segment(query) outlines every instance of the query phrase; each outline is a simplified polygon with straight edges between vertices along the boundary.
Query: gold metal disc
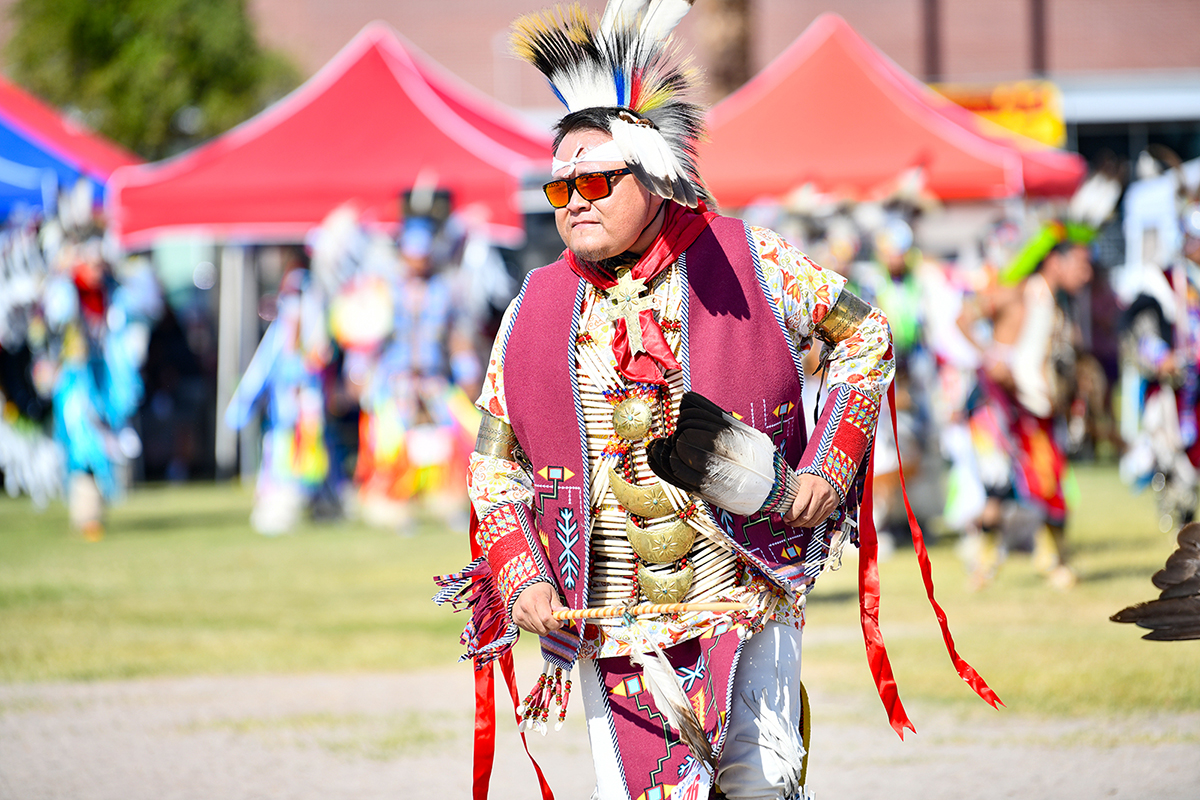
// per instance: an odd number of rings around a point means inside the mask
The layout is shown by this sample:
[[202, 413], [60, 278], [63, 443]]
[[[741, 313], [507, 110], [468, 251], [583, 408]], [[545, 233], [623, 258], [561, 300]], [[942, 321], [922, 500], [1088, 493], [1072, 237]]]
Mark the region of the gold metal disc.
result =
[[650, 430], [652, 419], [652, 412], [649, 404], [640, 397], [632, 397], [623, 401], [616, 406], [611, 414], [615, 432], [622, 438], [630, 442], [642, 440]]
[[636, 526], [632, 520], [626, 520], [626, 534], [635, 553], [647, 563], [668, 563], [678, 560], [690, 550], [695, 539], [695, 530], [685, 522], [676, 520], [643, 528]]
[[644, 566], [639, 566], [638, 571], [639, 584], [643, 593], [651, 603], [677, 603], [682, 601], [692, 584], [694, 572], [691, 566], [686, 567], [682, 570], [665, 575], [657, 575], [651, 572]]

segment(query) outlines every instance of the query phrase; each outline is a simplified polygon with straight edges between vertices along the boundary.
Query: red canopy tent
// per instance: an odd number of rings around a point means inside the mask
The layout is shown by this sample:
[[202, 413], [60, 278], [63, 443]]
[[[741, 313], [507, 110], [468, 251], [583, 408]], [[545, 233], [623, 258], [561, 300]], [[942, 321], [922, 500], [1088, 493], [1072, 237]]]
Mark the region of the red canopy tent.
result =
[[902, 70], [833, 13], [820, 15], [788, 49], [746, 85], [712, 108], [708, 121], [711, 140], [700, 147], [701, 171], [717, 199], [726, 206], [741, 207], [763, 196], [780, 197], [809, 182], [821, 190], [853, 198], [871, 198], [883, 193], [902, 172], [917, 166], [924, 168], [927, 189], [942, 200], [1002, 198], [1022, 194], [1069, 195], [1084, 177], [1085, 165], [1081, 157], [1017, 139], [938, 95]]
[[208, 143], [166, 161], [116, 171], [109, 185], [109, 210], [112, 227], [126, 247], [143, 247], [164, 233], [198, 231], [229, 241], [298, 241], [334, 208], [354, 200], [366, 215], [384, 222], [395, 222], [400, 214], [399, 195], [423, 178], [451, 191], [455, 209], [472, 208], [485, 216], [495, 239], [510, 242], [520, 239], [522, 221], [512, 199], [524, 174], [545, 168], [551, 145], [550, 135], [527, 128], [514, 115], [496, 108], [465, 84], [419, 56], [388, 25], [374, 22], [357, 35], [340, 53], [300, 88], [247, 122]]

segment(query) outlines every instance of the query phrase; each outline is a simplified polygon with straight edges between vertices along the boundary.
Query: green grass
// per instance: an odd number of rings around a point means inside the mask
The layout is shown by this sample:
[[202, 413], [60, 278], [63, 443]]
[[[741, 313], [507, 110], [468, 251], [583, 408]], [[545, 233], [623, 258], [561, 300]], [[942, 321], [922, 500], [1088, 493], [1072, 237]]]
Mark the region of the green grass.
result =
[[[294, 535], [273, 538], [256, 535], [249, 527], [250, 492], [233, 486], [196, 486], [140, 489], [110, 512], [105, 540], [90, 544], [68, 533], [65, 510], [56, 505], [39, 514], [27, 500], [0, 500], [0, 681], [75, 680], [163, 675], [402, 670], [450, 665], [459, 655], [458, 635], [466, 618], [431, 604], [432, 575], [454, 571], [468, 560], [466, 537], [427, 526], [408, 539], [353, 523], [302, 526]], [[1126, 605], [1157, 596], [1149, 580], [1175, 546], [1170, 537], [1157, 531], [1151, 497], [1131, 495], [1108, 467], [1077, 468], [1081, 500], [1069, 529], [1082, 582], [1067, 594], [1048, 587], [1023, 555], [1012, 556], [986, 591], [970, 593], [951, 537], [931, 547], [938, 599], [946, 611], [960, 654], [976, 667], [1013, 711], [1036, 714], [1127, 713], [1200, 710], [1200, 642], [1162, 643], [1142, 641], [1140, 629], [1108, 622], [1108, 616]], [[881, 565], [881, 623], [903, 699], [946, 705], [968, 714], [991, 712], [954, 676], [910, 550]], [[806, 683], [824, 692], [873, 694], [858, 624], [856, 562], [850, 557], [842, 570], [823, 577], [810, 598], [805, 648]], [[532, 655], [533, 637], [525, 637], [520, 648]]]
[[[975, 667], [1012, 710], [1032, 714], [1078, 714], [1200, 710], [1200, 642], [1152, 642], [1141, 640], [1142, 628], [1109, 622], [1109, 616], [1127, 605], [1158, 597], [1149, 579], [1175, 547], [1173, 537], [1158, 532], [1152, 495], [1133, 495], [1117, 478], [1113, 467], [1076, 467], [1081, 500], [1072, 513], [1068, 533], [1081, 583], [1068, 593], [1049, 587], [1024, 554], [1011, 555], [992, 584], [980, 592], [968, 591], [964, 568], [954, 552], [954, 540], [944, 539], [931, 549], [936, 597], [946, 612], [959, 654]], [[881, 565], [881, 624], [902, 697], [988, 710], [956, 676], [922, 585], [911, 548]], [[857, 561], [851, 557], [840, 571], [822, 577], [810, 598], [805, 646], [806, 683], [834, 691], [875, 692], [866, 665], [856, 607]]]
[[26, 500], [0, 500], [0, 681], [87, 679], [157, 675], [406, 669], [452, 663], [460, 651], [457, 640], [464, 618], [432, 605], [432, 575], [453, 571], [469, 561], [465, 537], [423, 526], [414, 537], [402, 537], [354, 523], [304, 525], [293, 536], [265, 537], [254, 533], [248, 523], [251, 493], [231, 486], [194, 485], [185, 487], [140, 489], [109, 513], [105, 540], [91, 544], [69, 533], [64, 507], [56, 505], [39, 514]]

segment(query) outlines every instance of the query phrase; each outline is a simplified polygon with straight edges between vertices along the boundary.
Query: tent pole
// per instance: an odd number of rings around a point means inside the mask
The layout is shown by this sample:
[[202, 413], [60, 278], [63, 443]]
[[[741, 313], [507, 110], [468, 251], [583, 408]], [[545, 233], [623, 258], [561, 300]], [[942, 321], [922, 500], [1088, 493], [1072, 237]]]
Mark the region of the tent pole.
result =
[[243, 247], [225, 244], [222, 248], [220, 268], [218, 334], [217, 393], [217, 419], [215, 429], [215, 450], [216, 476], [219, 481], [232, 478], [236, 468], [238, 435], [225, 424], [224, 415], [237, 384], [240, 374], [240, 342], [245, 256]]
[[[248, 262], [243, 270], [238, 339], [240, 345], [238, 375], [244, 374], [258, 347], [260, 338], [258, 310], [260, 264], [262, 256], [262, 247], [247, 248]], [[239, 433], [238, 445], [240, 454], [239, 462], [241, 483], [252, 486], [259, 468], [261, 444], [261, 411], [256, 411], [251, 420]]]

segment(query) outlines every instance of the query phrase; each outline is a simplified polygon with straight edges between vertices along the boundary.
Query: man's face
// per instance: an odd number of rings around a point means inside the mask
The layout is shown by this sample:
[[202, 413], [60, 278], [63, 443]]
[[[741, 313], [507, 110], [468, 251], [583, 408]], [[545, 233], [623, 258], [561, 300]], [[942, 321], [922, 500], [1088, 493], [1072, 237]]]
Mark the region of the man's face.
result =
[[[567, 206], [555, 210], [556, 225], [565, 244], [576, 256], [589, 261], [597, 261], [621, 254], [632, 246], [657, 212], [660, 201], [640, 184], [632, 174], [611, 177], [612, 194], [590, 203], [573, 190]], [[592, 129], [582, 129], [567, 134], [554, 155], [561, 161], [570, 161], [579, 153], [585, 153], [613, 139], [608, 133]], [[623, 161], [583, 161], [554, 173], [554, 178], [568, 178], [587, 173], [621, 168], [626, 165]]]

